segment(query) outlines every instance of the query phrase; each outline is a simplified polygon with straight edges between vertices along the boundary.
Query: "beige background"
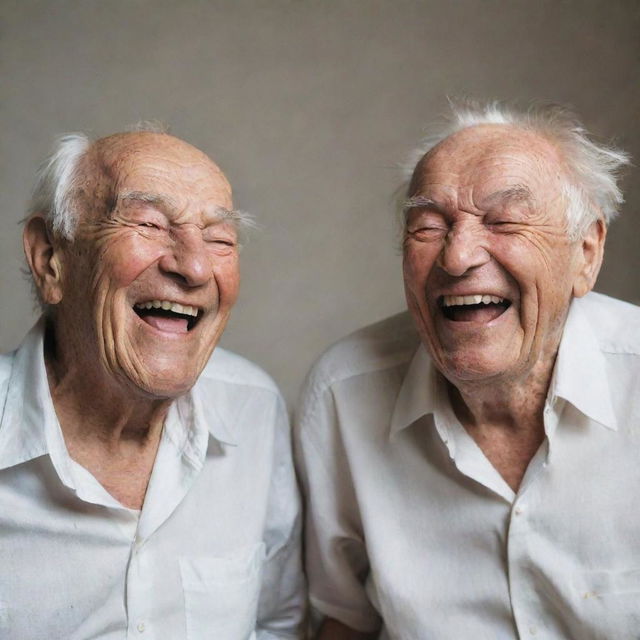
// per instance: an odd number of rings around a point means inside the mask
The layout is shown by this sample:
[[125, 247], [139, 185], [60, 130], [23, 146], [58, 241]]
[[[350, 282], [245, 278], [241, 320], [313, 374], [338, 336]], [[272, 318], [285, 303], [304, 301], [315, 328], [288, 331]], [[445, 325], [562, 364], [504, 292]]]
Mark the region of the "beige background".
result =
[[[221, 164], [235, 188], [236, 205], [255, 214], [262, 227], [242, 253], [243, 279], [241, 296], [223, 343], [269, 369], [291, 401], [310, 363], [328, 344], [356, 328], [401, 310], [404, 304], [391, 196], [399, 181], [398, 167], [430, 121], [444, 110], [447, 94], [492, 98], [545, 99], [573, 104], [593, 131], [616, 142], [640, 159], [640, 3], [636, 0], [428, 0], [231, 0], [225, 1], [173, 0], [39, 0], [0, 1], [1, 140], [0, 171], [2, 199], [0, 293], [0, 350], [14, 348], [35, 317], [27, 283], [21, 275], [22, 259], [19, 223], [36, 168], [57, 133], [83, 128], [101, 136], [142, 118], [160, 118], [170, 123], [173, 132], [205, 150]], [[640, 303], [640, 174], [634, 168], [625, 181], [627, 200], [622, 217], [611, 228], [605, 265], [597, 289]]]

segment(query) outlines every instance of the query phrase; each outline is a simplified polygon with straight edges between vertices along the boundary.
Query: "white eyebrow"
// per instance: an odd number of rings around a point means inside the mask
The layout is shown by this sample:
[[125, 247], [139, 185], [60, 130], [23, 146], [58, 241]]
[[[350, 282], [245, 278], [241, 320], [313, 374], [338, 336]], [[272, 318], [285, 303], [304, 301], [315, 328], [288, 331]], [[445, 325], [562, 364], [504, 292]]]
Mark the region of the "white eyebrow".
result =
[[534, 200], [532, 192], [527, 186], [521, 185], [515, 185], [503, 190], [497, 191], [485, 198], [483, 202], [493, 202], [497, 201], [501, 202], [514, 201], [527, 201], [533, 204]]
[[402, 205], [402, 211], [405, 217], [405, 219], [410, 209], [423, 207], [435, 210], [439, 212], [443, 210], [443, 207], [433, 199], [420, 195], [407, 198]]
[[417, 195], [409, 198], [404, 201], [403, 206], [404, 209], [407, 209], [415, 207], [430, 206], [435, 206], [436, 204], [434, 200], [421, 195]]
[[163, 208], [176, 210], [177, 205], [173, 199], [169, 196], [150, 192], [135, 191], [123, 192], [118, 196], [118, 200], [125, 203], [130, 202], [141, 202], [156, 205], [158, 205]]
[[[140, 202], [152, 204], [168, 211], [175, 211], [178, 207], [176, 202], [170, 196], [150, 192], [134, 191], [130, 191], [119, 195], [118, 200], [125, 203], [130, 202]], [[228, 221], [239, 222], [243, 217], [242, 211], [232, 210], [216, 205], [213, 209], [216, 217], [221, 221]]]
[[[534, 198], [530, 189], [524, 185], [517, 185], [501, 190], [497, 191], [491, 194], [482, 201], [486, 208], [486, 203], [492, 203], [497, 201], [503, 203], [510, 201], [518, 201], [534, 203]], [[407, 198], [403, 203], [403, 213], [406, 215], [410, 209], [423, 207], [433, 209], [436, 211], [443, 211], [443, 206], [431, 198], [420, 195]]]

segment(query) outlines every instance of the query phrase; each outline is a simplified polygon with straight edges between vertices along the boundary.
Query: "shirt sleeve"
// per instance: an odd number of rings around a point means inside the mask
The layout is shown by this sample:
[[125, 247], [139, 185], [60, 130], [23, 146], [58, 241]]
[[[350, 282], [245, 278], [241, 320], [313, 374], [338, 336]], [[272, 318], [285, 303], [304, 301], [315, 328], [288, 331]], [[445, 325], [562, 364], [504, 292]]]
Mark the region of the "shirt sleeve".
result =
[[295, 428], [295, 457], [305, 502], [305, 564], [309, 586], [310, 602], [315, 613], [333, 618], [359, 631], [368, 632], [378, 630], [382, 621], [369, 599], [366, 588], [369, 571], [369, 565], [357, 499], [340, 431], [349, 425], [341, 425], [331, 390], [318, 383], [311, 374], [302, 393]]
[[258, 640], [301, 638], [306, 609], [306, 594], [301, 555], [301, 509], [299, 492], [293, 467], [289, 424], [283, 399], [278, 396], [273, 449], [274, 460], [264, 538], [267, 556], [263, 568], [262, 582], [259, 601], [256, 634]]

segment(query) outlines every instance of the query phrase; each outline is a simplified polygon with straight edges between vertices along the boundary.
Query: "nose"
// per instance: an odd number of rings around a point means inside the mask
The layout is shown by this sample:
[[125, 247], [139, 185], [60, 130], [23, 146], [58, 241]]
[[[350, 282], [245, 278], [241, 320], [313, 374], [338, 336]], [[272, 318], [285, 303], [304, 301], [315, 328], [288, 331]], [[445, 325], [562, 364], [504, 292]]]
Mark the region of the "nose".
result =
[[469, 226], [455, 226], [447, 233], [437, 264], [451, 276], [461, 276], [471, 270], [484, 264], [490, 260], [490, 255], [483, 242], [483, 234], [481, 229]]
[[160, 269], [190, 287], [196, 287], [207, 283], [211, 276], [212, 270], [210, 259], [206, 250], [206, 244], [202, 237], [201, 230], [195, 226], [187, 227], [186, 225], [172, 232], [172, 241], [161, 257], [158, 263]]

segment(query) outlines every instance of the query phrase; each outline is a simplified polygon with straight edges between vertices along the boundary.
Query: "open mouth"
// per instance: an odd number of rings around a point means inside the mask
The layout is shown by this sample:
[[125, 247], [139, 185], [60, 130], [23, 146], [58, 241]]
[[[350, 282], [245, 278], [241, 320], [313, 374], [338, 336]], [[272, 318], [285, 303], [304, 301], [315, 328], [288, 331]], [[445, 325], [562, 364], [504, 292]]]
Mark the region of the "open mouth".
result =
[[487, 323], [497, 318], [505, 312], [511, 305], [511, 301], [505, 298], [489, 294], [471, 294], [473, 295], [456, 296], [446, 295], [439, 298], [438, 303], [443, 312], [444, 316], [448, 319], [457, 322], [472, 322]]
[[144, 302], [136, 303], [133, 308], [135, 312], [143, 321], [157, 329], [168, 332], [175, 333], [186, 333], [194, 328], [202, 315], [202, 310], [196, 307], [184, 305], [175, 302], [163, 300], [152, 300]]

